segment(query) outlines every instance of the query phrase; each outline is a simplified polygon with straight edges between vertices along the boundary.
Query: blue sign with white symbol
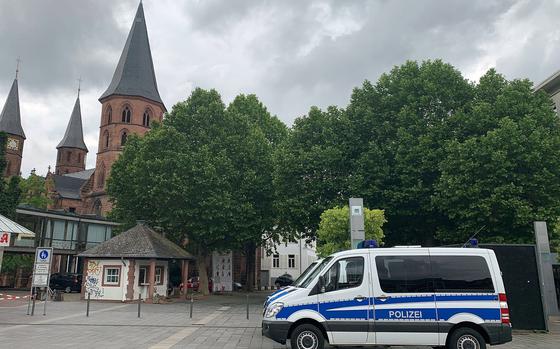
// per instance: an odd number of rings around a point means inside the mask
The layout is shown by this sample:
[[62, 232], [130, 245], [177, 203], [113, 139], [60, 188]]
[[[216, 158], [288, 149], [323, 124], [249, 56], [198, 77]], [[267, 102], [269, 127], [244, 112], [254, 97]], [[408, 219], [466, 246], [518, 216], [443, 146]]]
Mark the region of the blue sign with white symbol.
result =
[[49, 254], [47, 250], [42, 250], [39, 254], [40, 259], [45, 260], [48, 258]]

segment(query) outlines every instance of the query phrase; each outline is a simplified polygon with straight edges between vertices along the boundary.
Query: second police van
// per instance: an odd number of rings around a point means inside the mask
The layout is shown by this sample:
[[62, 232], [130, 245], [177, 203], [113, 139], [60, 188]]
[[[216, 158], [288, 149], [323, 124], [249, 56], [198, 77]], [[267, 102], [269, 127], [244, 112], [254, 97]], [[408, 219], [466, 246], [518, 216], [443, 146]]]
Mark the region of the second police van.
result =
[[354, 345], [423, 345], [456, 349], [485, 349], [487, 344], [494, 345], [510, 342], [512, 337], [509, 313], [504, 286], [496, 256], [492, 250], [477, 248], [442, 248], [397, 247], [393, 248], [364, 248], [345, 251], [334, 254], [322, 260], [303, 281], [296, 286], [280, 290], [266, 300], [262, 327], [263, 335], [283, 344], [289, 340], [293, 349], [322, 349], [326, 341], [335, 346]]

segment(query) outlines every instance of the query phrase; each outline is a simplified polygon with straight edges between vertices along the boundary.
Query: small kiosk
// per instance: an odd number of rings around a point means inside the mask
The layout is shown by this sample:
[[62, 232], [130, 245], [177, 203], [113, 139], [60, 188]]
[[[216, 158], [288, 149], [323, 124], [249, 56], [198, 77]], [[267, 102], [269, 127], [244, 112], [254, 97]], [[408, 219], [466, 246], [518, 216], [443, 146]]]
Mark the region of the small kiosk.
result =
[[136, 226], [98, 245], [79, 254], [79, 256], [84, 258], [84, 271], [82, 293], [82, 298], [87, 298], [89, 292], [92, 300], [130, 301], [135, 300], [140, 296], [148, 302], [152, 302], [155, 298], [166, 296], [169, 277], [169, 260], [181, 260], [181, 277], [183, 284], [186, 284], [188, 273], [188, 260], [194, 259], [190, 254], [143, 223], [138, 223]]

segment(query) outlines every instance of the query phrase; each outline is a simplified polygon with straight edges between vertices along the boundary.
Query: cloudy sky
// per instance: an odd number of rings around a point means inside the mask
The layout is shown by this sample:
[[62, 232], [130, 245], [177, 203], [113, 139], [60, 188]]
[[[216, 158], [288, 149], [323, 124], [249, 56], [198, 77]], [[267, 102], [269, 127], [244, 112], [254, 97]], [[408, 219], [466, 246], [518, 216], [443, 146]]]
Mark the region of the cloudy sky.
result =
[[[488, 68], [495, 67], [508, 78], [528, 78], [537, 83], [560, 69], [560, 28], [558, 24], [560, 1], [493, 1], [489, 0], [449, 1], [347, 1], [341, 0], [323, 1], [279, 0], [275, 1], [223, 0], [143, 0], [160, 94], [168, 108], [187, 97], [194, 87], [218, 89], [227, 104], [238, 93], [256, 93], [269, 109], [288, 125], [297, 117], [305, 114], [311, 106], [346, 105], [352, 90], [366, 79], [375, 81], [383, 73], [409, 59], [419, 60], [441, 58], [457, 67], [468, 79], [477, 80]], [[83, 78], [81, 97], [85, 139], [89, 149], [88, 168], [94, 166], [97, 147], [100, 113], [99, 97], [109, 84], [137, 8], [138, 0], [0, 0], [0, 108], [4, 102], [14, 76], [17, 56], [21, 57], [20, 96], [23, 125], [26, 135], [22, 173], [26, 177], [33, 167], [42, 175], [55, 164], [57, 144], [62, 138], [75, 100], [78, 76]]]

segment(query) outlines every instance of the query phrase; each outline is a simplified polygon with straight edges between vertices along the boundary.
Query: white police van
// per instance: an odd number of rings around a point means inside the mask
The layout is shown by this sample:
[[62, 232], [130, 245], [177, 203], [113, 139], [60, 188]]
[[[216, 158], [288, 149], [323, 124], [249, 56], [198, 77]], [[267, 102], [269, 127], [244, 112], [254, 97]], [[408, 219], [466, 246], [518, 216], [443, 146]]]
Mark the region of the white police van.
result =
[[290, 338], [292, 348], [305, 349], [322, 349], [326, 340], [335, 346], [354, 345], [423, 345], [462, 349], [485, 349], [487, 343], [493, 345], [509, 342], [512, 338], [509, 314], [503, 281], [496, 257], [492, 250], [475, 248], [442, 248], [397, 247], [393, 248], [364, 248], [339, 252], [324, 259], [301, 284], [275, 293], [266, 301], [262, 326], [263, 335], [283, 344]]

